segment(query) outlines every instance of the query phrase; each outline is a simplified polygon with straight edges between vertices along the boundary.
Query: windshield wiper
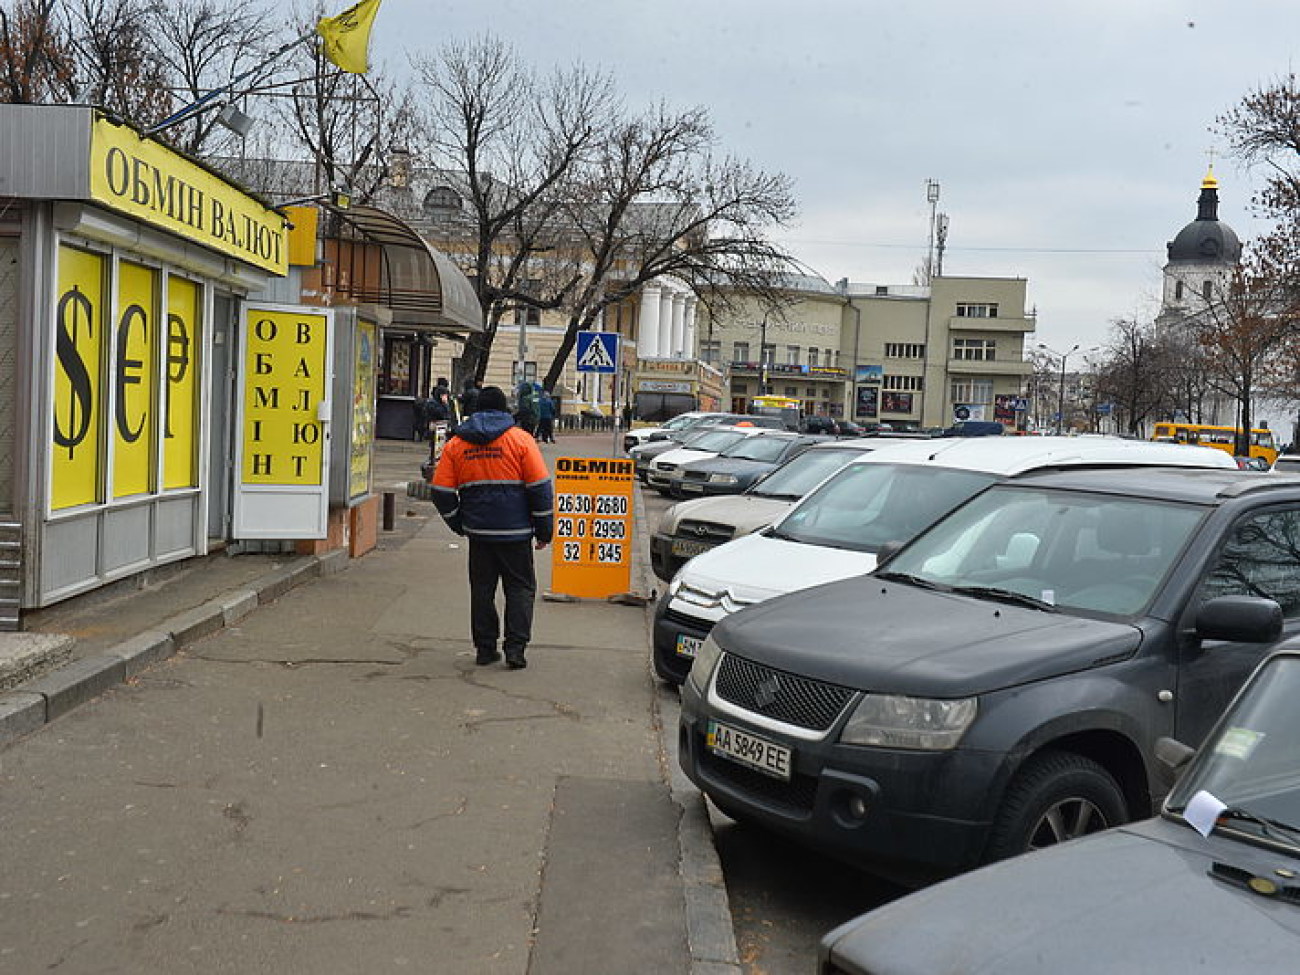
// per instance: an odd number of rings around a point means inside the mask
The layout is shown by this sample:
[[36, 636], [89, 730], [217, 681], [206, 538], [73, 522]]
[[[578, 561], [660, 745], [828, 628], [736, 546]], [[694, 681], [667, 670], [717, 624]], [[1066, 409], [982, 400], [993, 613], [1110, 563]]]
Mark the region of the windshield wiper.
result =
[[875, 577], [889, 581], [895, 581], [926, 589], [946, 592], [951, 591], [950, 587], [935, 582], [915, 575], [901, 572], [883, 570], [875, 573]]
[[[1300, 827], [1289, 824], [1283, 821], [1257, 814], [1243, 807], [1231, 806], [1219, 813], [1219, 818], [1251, 823], [1259, 827], [1264, 834], [1275, 840], [1284, 840], [1294, 845], [1300, 841]], [[1287, 834], [1279, 837], [1278, 833]]]
[[1053, 613], [1058, 611], [1056, 606], [1043, 600], [1015, 591], [995, 587], [981, 586], [954, 586], [951, 591], [958, 594], [990, 599]]

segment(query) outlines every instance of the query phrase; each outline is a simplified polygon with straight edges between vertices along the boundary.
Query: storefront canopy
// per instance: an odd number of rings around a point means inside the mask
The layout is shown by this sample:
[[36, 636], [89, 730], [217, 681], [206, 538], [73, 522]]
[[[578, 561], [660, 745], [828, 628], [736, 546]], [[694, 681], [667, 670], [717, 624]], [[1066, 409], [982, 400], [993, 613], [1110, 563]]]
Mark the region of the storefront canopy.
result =
[[382, 265], [377, 275], [354, 268], [340, 267], [340, 271], [350, 270], [346, 282], [340, 279], [339, 288], [358, 301], [382, 304], [393, 312], [392, 327], [460, 334], [483, 331], [481, 308], [474, 290], [465, 274], [445, 255], [434, 249], [411, 227], [392, 213], [369, 206], [355, 205], [345, 209], [330, 209], [338, 223], [340, 239], [351, 239], [378, 246], [382, 254]]

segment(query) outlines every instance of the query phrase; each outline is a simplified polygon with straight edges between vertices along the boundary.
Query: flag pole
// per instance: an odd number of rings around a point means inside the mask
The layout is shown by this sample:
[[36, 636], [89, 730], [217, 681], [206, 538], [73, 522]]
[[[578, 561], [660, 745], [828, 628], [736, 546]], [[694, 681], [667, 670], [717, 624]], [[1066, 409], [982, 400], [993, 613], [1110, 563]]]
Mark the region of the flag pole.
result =
[[215, 99], [234, 90], [246, 80], [282, 57], [296, 46], [314, 37], [317, 33], [314, 29], [275, 50], [265, 59], [241, 74], [226, 85], [209, 92], [194, 102], [184, 107], [142, 133], [149, 138], [162, 130], [187, 119], [199, 113]]

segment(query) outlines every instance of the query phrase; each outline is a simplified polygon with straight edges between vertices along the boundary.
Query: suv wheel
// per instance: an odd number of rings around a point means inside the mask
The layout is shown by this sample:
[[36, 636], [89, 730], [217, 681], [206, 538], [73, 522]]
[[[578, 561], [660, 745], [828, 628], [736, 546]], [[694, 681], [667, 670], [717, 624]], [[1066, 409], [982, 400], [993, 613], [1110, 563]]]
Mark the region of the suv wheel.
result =
[[1129, 818], [1123, 794], [1114, 778], [1099, 764], [1083, 756], [1065, 752], [1046, 752], [1030, 759], [1013, 781], [996, 817], [985, 861], [998, 860], [1063, 842], [1126, 822]]

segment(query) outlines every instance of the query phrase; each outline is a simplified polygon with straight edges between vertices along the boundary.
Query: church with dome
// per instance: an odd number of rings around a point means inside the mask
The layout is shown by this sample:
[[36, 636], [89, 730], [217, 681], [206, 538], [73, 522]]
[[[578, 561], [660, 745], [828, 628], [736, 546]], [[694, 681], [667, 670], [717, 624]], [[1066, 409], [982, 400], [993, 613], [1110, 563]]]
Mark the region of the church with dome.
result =
[[1163, 328], [1194, 322], [1226, 289], [1234, 267], [1241, 259], [1242, 245], [1235, 231], [1218, 217], [1218, 182], [1211, 168], [1202, 180], [1196, 218], [1184, 226], [1167, 246], [1167, 261], [1164, 268], [1161, 307], [1156, 319], [1156, 327]]

